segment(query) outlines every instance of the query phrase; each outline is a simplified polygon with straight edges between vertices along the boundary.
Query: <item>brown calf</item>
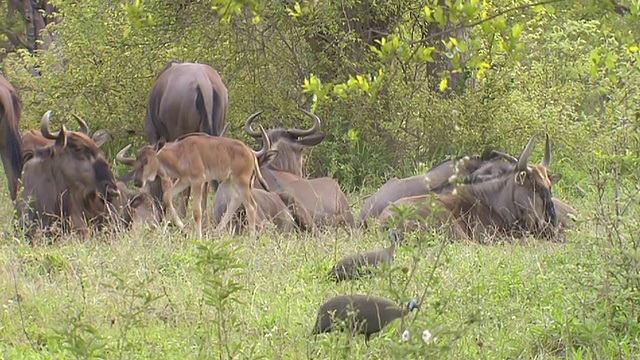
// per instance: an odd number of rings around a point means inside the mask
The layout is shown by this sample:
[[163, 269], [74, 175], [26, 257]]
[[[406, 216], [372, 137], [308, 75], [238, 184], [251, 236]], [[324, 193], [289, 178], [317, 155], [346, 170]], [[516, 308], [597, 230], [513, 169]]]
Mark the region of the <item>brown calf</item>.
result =
[[[144, 188], [158, 176], [162, 180], [163, 198], [169, 219], [182, 229], [184, 225], [173, 206], [172, 197], [190, 186], [193, 190], [194, 200], [194, 218], [196, 222], [198, 237], [202, 239], [202, 200], [204, 184], [213, 180], [223, 183], [228, 182], [233, 192], [227, 211], [218, 226], [218, 230], [225, 228], [240, 205], [244, 204], [247, 214], [250, 230], [254, 234], [256, 226], [256, 203], [251, 192], [254, 175], [265, 188], [267, 186], [258, 166], [256, 153], [239, 140], [208, 135], [203, 133], [194, 133], [178, 138], [176, 142], [166, 143], [161, 141], [154, 145], [148, 145], [139, 150], [136, 159], [124, 157], [131, 145], [122, 149], [117, 155], [117, 160], [133, 167], [135, 185]], [[172, 185], [172, 179], [178, 179], [176, 183]]]

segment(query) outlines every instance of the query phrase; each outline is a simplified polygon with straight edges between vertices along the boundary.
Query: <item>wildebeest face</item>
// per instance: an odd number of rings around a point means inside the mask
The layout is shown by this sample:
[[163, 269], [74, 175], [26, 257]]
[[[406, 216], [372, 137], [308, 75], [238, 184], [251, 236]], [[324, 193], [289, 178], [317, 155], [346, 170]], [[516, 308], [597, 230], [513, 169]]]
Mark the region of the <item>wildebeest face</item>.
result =
[[132, 145], [130, 144], [123, 148], [116, 156], [116, 160], [126, 165], [133, 167], [132, 173], [134, 181], [134, 185], [137, 187], [145, 188], [148, 182], [150, 182], [154, 180], [158, 174], [160, 164], [156, 154], [164, 145], [163, 141], [153, 145], [149, 145], [145, 146], [139, 150], [136, 159], [126, 156], [126, 154]]
[[[115, 199], [119, 194], [113, 174], [106, 159], [103, 157], [101, 151], [91, 139], [82, 133], [72, 132], [67, 132], [64, 125], [61, 130], [57, 135], [54, 146], [44, 149], [51, 152], [51, 158], [55, 163], [55, 167], [63, 177], [67, 180], [67, 184], [83, 190], [84, 193], [88, 194], [96, 191], [108, 201]], [[47, 132], [42, 134], [49, 138], [54, 135]]]
[[[302, 113], [303, 112], [314, 120], [314, 124], [309, 130], [291, 129], [286, 130], [281, 128], [269, 130], [267, 133], [271, 144], [271, 148], [279, 154], [272, 162], [272, 166], [277, 169], [293, 173], [299, 176], [303, 177], [303, 150], [308, 147], [312, 147], [317, 145], [323, 141], [326, 136], [325, 132], [320, 132], [320, 119], [315, 115], [301, 109]], [[250, 116], [245, 123], [245, 131], [250, 135], [260, 142], [262, 142], [262, 132], [252, 129], [252, 122], [263, 112], [261, 111]]]

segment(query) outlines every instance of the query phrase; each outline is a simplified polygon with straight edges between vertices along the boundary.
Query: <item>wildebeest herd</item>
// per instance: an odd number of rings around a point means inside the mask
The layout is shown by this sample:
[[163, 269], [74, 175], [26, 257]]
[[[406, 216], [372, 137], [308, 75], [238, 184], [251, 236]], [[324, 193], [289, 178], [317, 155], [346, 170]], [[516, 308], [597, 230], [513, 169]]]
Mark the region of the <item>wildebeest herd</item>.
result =
[[[265, 129], [254, 124], [262, 112], [251, 114], [244, 124], [245, 131], [263, 147], [257, 152], [242, 142], [225, 136], [229, 92], [215, 69], [203, 64], [183, 63], [172, 60], [160, 72], [150, 93], [145, 123], [145, 132], [148, 143], [131, 158], [127, 154], [132, 145], [125, 146], [115, 157], [133, 170], [117, 179], [100, 148], [111, 136], [106, 130], [98, 130], [91, 137], [88, 124], [74, 113], [81, 131], [72, 131], [63, 126], [53, 133], [49, 126], [51, 110], [42, 117], [40, 131], [31, 130], [21, 136], [19, 130], [22, 102], [12, 84], [0, 75], [1, 133], [0, 152], [17, 216], [16, 229], [31, 239], [38, 234], [60, 234], [75, 232], [86, 238], [94, 231], [125, 231], [138, 222], [155, 226], [167, 222], [182, 229], [189, 196], [194, 195], [193, 213], [197, 238], [204, 237], [202, 220], [207, 218], [207, 200], [210, 183], [216, 192], [211, 217], [218, 233], [229, 230], [237, 234], [246, 229], [253, 237], [263, 223], [273, 223], [280, 232], [313, 232], [326, 227], [368, 228], [373, 218], [379, 230], [391, 234], [391, 247], [344, 258], [329, 272], [339, 281], [362, 276], [361, 267], [390, 263], [396, 247], [410, 232], [437, 230], [451, 238], [481, 241], [488, 237], [504, 236], [554, 238], [568, 226], [570, 217], [577, 214], [573, 208], [552, 196], [552, 187], [561, 177], [550, 173], [551, 141], [546, 135], [544, 157], [538, 165], [528, 163], [537, 137], [532, 136], [518, 158], [499, 151], [489, 151], [481, 155], [468, 155], [445, 161], [426, 173], [403, 179], [392, 179], [366, 200], [356, 223], [345, 195], [336, 181], [328, 177], [309, 179], [304, 176], [303, 150], [320, 144], [325, 138], [319, 116], [305, 110], [301, 110], [314, 124], [308, 129]], [[343, 311], [349, 302], [366, 313], [366, 308], [380, 308], [385, 301], [356, 297], [331, 299], [324, 307]], [[321, 315], [327, 311], [321, 309], [314, 333], [328, 331], [331, 327]], [[388, 314], [390, 320], [407, 312], [396, 308]], [[173, 204], [173, 196], [182, 194], [176, 210]], [[398, 216], [403, 208], [412, 209], [409, 216]], [[131, 181], [140, 191], [130, 190], [125, 184]], [[413, 310], [419, 304], [413, 301], [406, 309]]]

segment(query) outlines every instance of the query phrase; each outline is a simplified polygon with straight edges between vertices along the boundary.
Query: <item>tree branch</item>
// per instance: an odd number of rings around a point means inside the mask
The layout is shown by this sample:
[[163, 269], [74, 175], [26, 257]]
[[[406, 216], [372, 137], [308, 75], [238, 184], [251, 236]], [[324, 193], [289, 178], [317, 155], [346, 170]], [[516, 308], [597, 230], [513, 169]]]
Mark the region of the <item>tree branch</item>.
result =
[[0, 24], [0, 32], [4, 33], [7, 37], [13, 46], [16, 48], [22, 47], [23, 48], [27, 48], [27, 43], [16, 34], [4, 26]]
[[523, 10], [527, 8], [542, 5], [566, 1], [564, 0], [545, 0], [539, 2], [520, 5], [515, 7], [500, 11], [484, 19], [473, 22], [469, 24], [466, 24], [455, 27], [441, 31], [437, 33], [430, 35], [424, 38], [410, 43], [411, 45], [418, 43], [427, 41], [437, 37], [461, 30], [467, 28], [471, 28], [496, 18], [507, 13], [515, 11]]

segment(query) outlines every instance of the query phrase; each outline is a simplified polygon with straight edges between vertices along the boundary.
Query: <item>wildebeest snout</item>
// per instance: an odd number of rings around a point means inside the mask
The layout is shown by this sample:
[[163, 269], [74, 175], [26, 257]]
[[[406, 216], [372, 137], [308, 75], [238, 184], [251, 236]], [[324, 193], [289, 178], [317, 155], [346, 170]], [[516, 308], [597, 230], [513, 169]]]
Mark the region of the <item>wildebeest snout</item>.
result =
[[138, 187], [142, 187], [143, 185], [142, 181], [140, 179], [136, 178], [135, 180], [134, 178], [134, 186]]
[[106, 187], [106, 193], [107, 201], [111, 202], [112, 201], [116, 199], [121, 195], [119, 190], [114, 186], [110, 184], [107, 184]]

